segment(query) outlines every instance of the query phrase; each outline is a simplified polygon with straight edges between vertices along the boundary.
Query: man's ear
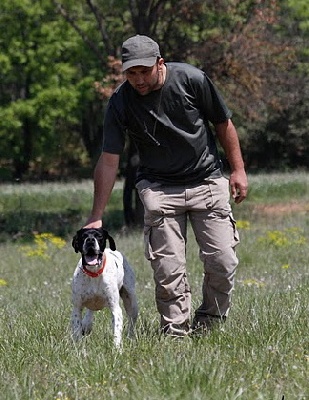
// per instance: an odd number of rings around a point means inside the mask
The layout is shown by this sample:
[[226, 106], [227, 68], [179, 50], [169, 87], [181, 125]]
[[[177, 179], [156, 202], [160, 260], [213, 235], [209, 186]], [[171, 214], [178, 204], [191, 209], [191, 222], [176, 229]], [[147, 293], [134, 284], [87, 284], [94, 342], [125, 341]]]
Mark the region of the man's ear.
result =
[[159, 70], [162, 70], [164, 65], [164, 59], [163, 58], [159, 58], [158, 62], [158, 66]]

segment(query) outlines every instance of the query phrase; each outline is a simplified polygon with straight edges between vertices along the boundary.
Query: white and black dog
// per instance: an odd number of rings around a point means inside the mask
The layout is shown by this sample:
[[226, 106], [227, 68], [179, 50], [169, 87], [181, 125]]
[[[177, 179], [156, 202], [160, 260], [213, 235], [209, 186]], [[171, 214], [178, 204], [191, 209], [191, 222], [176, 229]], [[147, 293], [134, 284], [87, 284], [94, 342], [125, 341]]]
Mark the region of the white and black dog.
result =
[[[121, 296], [128, 319], [128, 335], [132, 336], [134, 331], [134, 327], [138, 314], [138, 309], [135, 291], [135, 276], [132, 268], [126, 259], [116, 248], [114, 240], [105, 229], [101, 228], [97, 229], [88, 229], [84, 228], [79, 230], [73, 238], [72, 245], [76, 253], [80, 252], [82, 256], [78, 263], [73, 276], [72, 287], [72, 301], [73, 305], [71, 326], [73, 338], [78, 340], [91, 332], [94, 318], [93, 313], [105, 307], [111, 308], [114, 340], [114, 344], [119, 347], [122, 341], [123, 317], [120, 301]], [[88, 309], [82, 319], [82, 312], [83, 308]], [[106, 248], [106, 241], [109, 241], [110, 248]]]

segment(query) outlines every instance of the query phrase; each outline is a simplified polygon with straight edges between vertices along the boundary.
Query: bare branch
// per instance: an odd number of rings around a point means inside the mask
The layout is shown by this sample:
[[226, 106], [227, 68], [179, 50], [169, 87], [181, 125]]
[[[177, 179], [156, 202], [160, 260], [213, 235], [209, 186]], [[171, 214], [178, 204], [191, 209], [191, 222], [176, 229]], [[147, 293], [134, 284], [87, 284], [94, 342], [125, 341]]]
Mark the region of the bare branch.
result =
[[106, 61], [101, 52], [99, 48], [87, 35], [76, 23], [73, 18], [71, 18], [69, 14], [63, 6], [63, 5], [56, 1], [57, 0], [52, 0], [54, 5], [56, 6], [58, 11], [63, 17], [75, 30], [94, 53], [100, 61], [103, 66], [106, 65]]
[[112, 55], [112, 46], [110, 45], [110, 41], [109, 36], [106, 30], [103, 21], [104, 23], [104, 18], [99, 9], [93, 4], [92, 0], [86, 0], [86, 1], [88, 5], [95, 17], [98, 25], [99, 30], [101, 34], [102, 40], [104, 44], [108, 55]]

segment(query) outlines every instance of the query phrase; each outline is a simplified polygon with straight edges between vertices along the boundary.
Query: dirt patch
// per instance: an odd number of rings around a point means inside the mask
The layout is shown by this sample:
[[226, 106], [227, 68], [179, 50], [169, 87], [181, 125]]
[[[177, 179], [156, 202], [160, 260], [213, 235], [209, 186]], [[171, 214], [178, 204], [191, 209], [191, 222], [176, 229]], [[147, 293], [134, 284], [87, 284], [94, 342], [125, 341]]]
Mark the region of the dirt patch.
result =
[[287, 203], [265, 204], [257, 205], [254, 207], [254, 211], [268, 215], [278, 215], [290, 213], [308, 212], [309, 210], [309, 204], [304, 202], [294, 202], [292, 203]]

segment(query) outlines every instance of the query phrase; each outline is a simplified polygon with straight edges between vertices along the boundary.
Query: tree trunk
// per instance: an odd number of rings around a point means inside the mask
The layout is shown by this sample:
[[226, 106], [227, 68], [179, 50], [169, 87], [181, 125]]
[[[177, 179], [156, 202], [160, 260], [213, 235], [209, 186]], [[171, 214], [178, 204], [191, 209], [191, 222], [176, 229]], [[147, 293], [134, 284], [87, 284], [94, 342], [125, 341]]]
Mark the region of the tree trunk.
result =
[[136, 150], [135, 145], [130, 141], [128, 149], [128, 155], [126, 167], [125, 172], [125, 180], [123, 192], [123, 203], [125, 226], [128, 227], [132, 227], [143, 226], [144, 209], [135, 186], [136, 173], [138, 168], [139, 163], [139, 159]]

